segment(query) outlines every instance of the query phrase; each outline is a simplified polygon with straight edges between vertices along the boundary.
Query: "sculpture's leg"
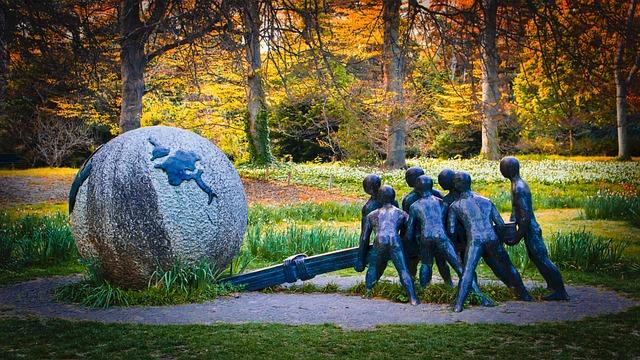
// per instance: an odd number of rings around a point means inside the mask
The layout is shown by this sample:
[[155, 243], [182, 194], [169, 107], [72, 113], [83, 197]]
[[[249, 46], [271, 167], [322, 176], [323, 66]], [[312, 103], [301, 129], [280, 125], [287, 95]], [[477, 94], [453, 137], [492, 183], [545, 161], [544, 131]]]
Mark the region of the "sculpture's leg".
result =
[[421, 287], [426, 288], [430, 283], [432, 279], [432, 269], [434, 257], [433, 250], [432, 241], [425, 239], [420, 239], [420, 251], [422, 264], [420, 270], [420, 283]]
[[516, 290], [521, 300], [526, 301], [531, 301], [532, 298], [525, 286], [519, 273], [512, 263], [507, 252], [501, 243], [495, 242], [487, 244], [487, 252], [484, 257], [486, 263], [492, 270], [496, 276], [506, 277]]
[[390, 256], [388, 250], [382, 250], [377, 248], [373, 248], [371, 252], [369, 264], [365, 280], [366, 289], [367, 293], [371, 291], [375, 285], [379, 280], [383, 274], [385, 270]]
[[413, 279], [414, 278], [415, 278], [417, 273], [418, 265], [420, 261], [420, 256], [418, 255], [416, 256], [407, 256], [406, 259], [408, 270]]
[[451, 287], [453, 287], [453, 283], [451, 277], [451, 273], [448, 265], [447, 264], [446, 258], [438, 253], [436, 253], [435, 256], [435, 261], [439, 272], [444, 282]]
[[[448, 262], [454, 270], [461, 280], [463, 276], [463, 267], [460, 261], [456, 250], [453, 243], [447, 239], [441, 239], [439, 243], [439, 251], [444, 254]], [[475, 271], [474, 272], [472, 282], [472, 292], [477, 295], [480, 299], [482, 305], [488, 307], [497, 305], [494, 301], [483, 293], [482, 292], [477, 282], [477, 277]]]
[[553, 293], [544, 297], [545, 300], [569, 300], [560, 271], [550, 259], [548, 253], [547, 249], [544, 243], [540, 229], [536, 229], [525, 238], [525, 242], [528, 254], [530, 258], [547, 283], [547, 285], [553, 292]]
[[500, 263], [495, 257], [491, 256], [485, 256], [484, 258], [485, 262], [489, 267], [497, 278], [507, 286], [507, 287], [512, 288], [516, 287], [516, 284], [513, 282], [511, 273], [509, 268]]
[[458, 284], [458, 292], [454, 306], [454, 311], [458, 312], [462, 311], [466, 299], [472, 287], [473, 280], [476, 267], [479, 260], [482, 255], [483, 251], [482, 247], [472, 242], [468, 247], [466, 257], [467, 261], [464, 270], [463, 275]]
[[401, 247], [393, 247], [391, 250], [391, 258], [398, 273], [400, 278], [401, 283], [407, 293], [409, 297], [409, 300], [412, 305], [418, 305], [419, 301], [416, 294], [412, 278], [409, 272], [404, 255], [404, 253]]

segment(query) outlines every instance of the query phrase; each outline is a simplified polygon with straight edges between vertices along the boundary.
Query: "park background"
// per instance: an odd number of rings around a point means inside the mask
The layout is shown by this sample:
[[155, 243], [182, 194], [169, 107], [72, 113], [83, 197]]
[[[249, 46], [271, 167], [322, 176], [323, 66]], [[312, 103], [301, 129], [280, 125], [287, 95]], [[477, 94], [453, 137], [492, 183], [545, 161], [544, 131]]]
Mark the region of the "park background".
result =
[[[249, 226], [242, 250], [226, 274], [273, 264], [294, 253], [315, 254], [357, 245], [360, 209], [366, 198], [361, 183], [364, 176], [375, 171], [402, 196], [408, 192], [403, 168], [420, 165], [434, 179], [444, 167], [471, 172], [474, 190], [493, 200], [506, 219], [510, 210], [509, 182], [499, 174], [498, 158], [515, 154], [521, 161], [523, 177], [532, 187], [534, 205], [550, 252], [569, 284], [601, 286], [640, 299], [640, 122], [640, 46], [640, 6], [637, 1], [323, 1], [319, 0], [235, 1], [182, 1], [0, 0], [0, 156], [5, 168], [0, 171], [0, 284], [6, 285], [39, 277], [84, 273], [85, 281], [57, 292], [60, 299], [95, 307], [174, 304], [207, 301], [234, 290], [215, 285], [220, 276], [205, 265], [192, 269], [181, 264], [158, 272], [146, 290], [119, 289], [102, 280], [93, 265], [79, 258], [68, 224], [66, 195], [79, 166], [97, 147], [122, 132], [149, 125], [169, 125], [191, 130], [213, 141], [238, 168], [249, 200]], [[195, 326], [110, 325], [17, 317], [0, 318], [0, 351], [8, 357], [289, 357], [296, 355], [301, 343], [312, 357], [392, 357], [403, 356], [510, 357], [638, 357], [640, 310], [636, 307], [624, 313], [573, 322], [520, 327], [505, 325], [392, 326], [366, 331], [345, 331], [330, 325], [297, 327], [267, 324]], [[541, 281], [522, 244], [509, 248], [512, 260], [527, 279]], [[437, 284], [420, 293], [423, 302], [450, 303], [454, 292]], [[400, 302], [407, 301], [399, 285], [379, 285], [376, 296]], [[513, 300], [513, 294], [499, 286], [484, 289], [499, 301]], [[337, 288], [305, 286], [280, 292], [337, 292]], [[480, 266], [480, 277], [493, 277], [484, 265]], [[347, 291], [362, 294], [361, 284]], [[357, 275], [347, 269], [340, 276]]]

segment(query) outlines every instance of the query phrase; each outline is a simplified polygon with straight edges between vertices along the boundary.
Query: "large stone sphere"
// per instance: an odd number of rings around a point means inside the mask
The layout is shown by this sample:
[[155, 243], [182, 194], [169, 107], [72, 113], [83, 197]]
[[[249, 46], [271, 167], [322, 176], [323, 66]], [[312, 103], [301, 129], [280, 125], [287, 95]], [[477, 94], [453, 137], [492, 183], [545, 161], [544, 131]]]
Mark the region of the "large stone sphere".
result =
[[84, 257], [97, 260], [106, 278], [119, 286], [133, 288], [145, 287], [153, 272], [159, 268], [167, 269], [177, 261], [193, 264], [203, 260], [211, 261], [219, 270], [225, 268], [240, 249], [247, 225], [247, 205], [244, 190], [238, 173], [224, 154], [208, 140], [189, 131], [169, 127], [158, 126], [142, 128], [124, 133], [98, 149], [78, 173], [72, 187], [69, 200], [72, 229], [80, 254]]

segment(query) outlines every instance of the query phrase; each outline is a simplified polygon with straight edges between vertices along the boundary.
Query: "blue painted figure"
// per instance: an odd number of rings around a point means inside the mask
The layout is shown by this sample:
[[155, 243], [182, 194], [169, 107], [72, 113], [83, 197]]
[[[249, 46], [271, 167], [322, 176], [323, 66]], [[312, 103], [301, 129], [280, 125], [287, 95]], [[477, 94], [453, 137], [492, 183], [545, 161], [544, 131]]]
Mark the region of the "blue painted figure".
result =
[[448, 211], [447, 220], [448, 231], [455, 236], [457, 229], [456, 222], [460, 221], [463, 225], [468, 243], [467, 247], [465, 268], [463, 276], [458, 285], [458, 292], [454, 306], [454, 311], [458, 312], [462, 311], [464, 303], [472, 287], [476, 267], [481, 257], [485, 262], [499, 278], [509, 279], [509, 283], [515, 288], [521, 300], [528, 301], [533, 300], [523, 283], [520, 275], [513, 265], [506, 251], [498, 238], [494, 229], [494, 224], [505, 224], [494, 204], [489, 200], [471, 192], [471, 178], [469, 174], [462, 172], [457, 172], [454, 177], [454, 187], [459, 193], [459, 199], [453, 202]]
[[[382, 204], [378, 197], [378, 193], [381, 186], [381, 178], [376, 174], [368, 174], [363, 181], [363, 189], [370, 197], [363, 207], [361, 213], [361, 237], [364, 232], [364, 226], [367, 215], [372, 212], [382, 207]], [[359, 272], [363, 271], [364, 269], [369, 250], [369, 246], [360, 246], [359, 251], [359, 257], [366, 260], [362, 263], [362, 267], [360, 270], [356, 265], [355, 270]], [[394, 199], [393, 205], [398, 207], [398, 203]]]
[[[375, 252], [370, 255], [369, 266], [366, 276], [366, 286], [367, 294], [371, 291], [375, 283], [379, 280], [387, 266], [389, 260], [392, 261], [400, 277], [400, 281], [408, 295], [411, 305], [419, 304], [415, 291], [412, 278], [408, 270], [400, 232], [405, 230], [408, 216], [405, 212], [393, 205], [395, 198], [395, 191], [389, 186], [385, 185], [379, 189], [378, 198], [382, 203], [382, 207], [368, 214], [364, 221], [364, 228], [360, 240], [360, 248], [368, 247], [371, 233], [375, 231], [375, 238], [373, 244]], [[355, 265], [356, 270], [362, 271], [365, 266], [366, 257], [359, 256]]]
[[[454, 189], [453, 180], [455, 175], [455, 171], [448, 169], [443, 169], [438, 176], [438, 182], [442, 189], [449, 192], [442, 198], [447, 207], [459, 198], [459, 193]], [[452, 238], [455, 249], [462, 262], [464, 262], [467, 242], [464, 234], [464, 230], [461, 223], [458, 221], [457, 226], [456, 236]]]
[[524, 239], [528, 255], [539, 271], [547, 283], [548, 288], [554, 292], [543, 299], [547, 300], [569, 300], [569, 297], [565, 289], [562, 277], [559, 271], [555, 265], [550, 259], [542, 235], [541, 229], [535, 217], [533, 210], [531, 192], [529, 187], [525, 181], [520, 177], [519, 170], [520, 166], [518, 160], [514, 157], [504, 157], [500, 163], [500, 170], [503, 176], [511, 181], [512, 211], [511, 220], [516, 222], [518, 227], [517, 240]]
[[[213, 191], [202, 179], [203, 170], [196, 168], [196, 162], [201, 159], [196, 153], [178, 150], [175, 154], [167, 158], [164, 162], [155, 165], [155, 167], [163, 170], [167, 174], [169, 185], [178, 186], [184, 181], [195, 180], [196, 184], [208, 195], [208, 204], [211, 204], [213, 198], [218, 196]], [[152, 138], [148, 140], [155, 147], [152, 151], [152, 160], [168, 156], [170, 152], [170, 150], [157, 144]]]
[[[416, 178], [424, 175], [423, 169], [419, 167], [411, 167], [405, 171], [405, 178], [406, 182], [413, 190], [406, 195], [402, 201], [402, 208], [405, 212], [409, 212], [411, 205], [416, 201], [421, 198], [422, 194], [415, 189]], [[405, 238], [404, 247], [407, 259], [408, 268], [414, 279], [417, 273], [418, 264], [420, 260], [420, 256], [416, 240]], [[450, 270], [444, 257], [438, 253], [435, 257], [436, 264], [439, 272], [444, 282], [453, 287]], [[431, 189], [431, 192], [435, 197], [442, 198], [442, 194], [435, 189]]]

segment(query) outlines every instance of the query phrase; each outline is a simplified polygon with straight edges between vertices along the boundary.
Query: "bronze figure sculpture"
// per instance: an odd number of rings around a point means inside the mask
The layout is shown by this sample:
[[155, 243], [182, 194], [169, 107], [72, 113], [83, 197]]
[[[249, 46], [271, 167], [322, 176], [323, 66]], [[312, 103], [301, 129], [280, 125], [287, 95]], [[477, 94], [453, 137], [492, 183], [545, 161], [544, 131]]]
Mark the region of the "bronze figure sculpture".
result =
[[554, 292], [544, 297], [545, 300], [569, 300], [569, 297], [565, 289], [562, 277], [559, 271], [555, 265], [550, 259], [542, 235], [541, 229], [535, 217], [533, 210], [531, 192], [529, 186], [521, 177], [519, 173], [519, 161], [514, 157], [504, 157], [500, 163], [500, 173], [511, 182], [512, 212], [511, 217], [511, 221], [515, 221], [518, 227], [516, 240], [524, 239], [528, 255], [547, 283], [548, 288]]
[[373, 244], [374, 251], [369, 255], [369, 267], [366, 274], [366, 289], [368, 294], [375, 284], [379, 280], [387, 266], [389, 259], [392, 261], [399, 275], [401, 283], [408, 295], [411, 304], [416, 306], [419, 302], [414, 287], [412, 278], [408, 270], [400, 232], [405, 230], [408, 216], [404, 211], [394, 206], [395, 192], [390, 186], [385, 185], [378, 190], [378, 199], [382, 202], [382, 207], [368, 214], [363, 221], [363, 232], [360, 238], [360, 253], [355, 266], [356, 271], [363, 271], [365, 266], [367, 249], [369, 245], [369, 240], [372, 232], [376, 232]]
[[[422, 263], [420, 270], [420, 283], [423, 288], [427, 286], [431, 279], [434, 256], [439, 255], [445, 258], [448, 263], [456, 272], [460, 279], [463, 275], [463, 266], [445, 229], [445, 217], [447, 206], [442, 199], [435, 197], [431, 192], [433, 182], [431, 178], [425, 175], [418, 177], [415, 183], [415, 189], [423, 196], [411, 205], [407, 227], [406, 238], [417, 240]], [[472, 284], [473, 292], [480, 297], [483, 305], [488, 306], [495, 306], [494, 302], [482, 293], [475, 279]]]
[[[402, 201], [402, 210], [408, 213], [411, 206], [415, 201], [419, 200], [422, 194], [414, 188], [416, 181], [419, 177], [424, 175], [424, 171], [419, 167], [411, 167], [405, 171], [405, 181], [413, 190], [406, 195]], [[404, 248], [407, 258], [407, 262], [411, 275], [415, 278], [417, 273], [418, 263], [421, 257], [418, 249], [416, 239], [405, 238]], [[445, 259], [441, 253], [436, 253], [435, 259], [438, 270], [445, 283], [453, 287], [450, 270]], [[435, 197], [442, 198], [442, 194], [438, 191], [432, 188], [430, 191]]]
[[458, 285], [458, 292], [454, 306], [454, 311], [458, 312], [462, 311], [464, 303], [472, 287], [476, 267], [481, 257], [499, 278], [509, 279], [509, 284], [515, 288], [521, 300], [528, 301], [533, 300], [523, 283], [520, 275], [513, 265], [506, 251], [498, 238], [494, 229], [494, 224], [505, 224], [494, 204], [489, 200], [471, 192], [471, 178], [469, 174], [462, 172], [457, 172], [454, 177], [454, 187], [459, 193], [459, 199], [452, 203], [449, 209], [447, 217], [447, 226], [450, 233], [455, 236], [457, 229], [456, 222], [460, 221], [463, 225], [468, 243], [467, 247], [465, 267], [463, 276]]

